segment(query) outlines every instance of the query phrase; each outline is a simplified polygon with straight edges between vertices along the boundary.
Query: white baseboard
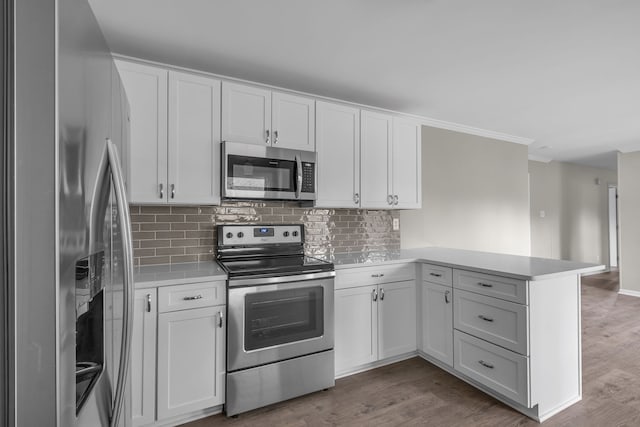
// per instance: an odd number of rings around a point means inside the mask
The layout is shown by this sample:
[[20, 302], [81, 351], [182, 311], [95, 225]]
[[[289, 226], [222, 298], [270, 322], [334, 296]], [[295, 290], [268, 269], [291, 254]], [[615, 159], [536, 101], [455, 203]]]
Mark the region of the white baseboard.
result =
[[624, 295], [636, 297], [640, 297], [640, 291], [639, 291], [624, 289], [620, 288], [618, 292], [619, 294]]

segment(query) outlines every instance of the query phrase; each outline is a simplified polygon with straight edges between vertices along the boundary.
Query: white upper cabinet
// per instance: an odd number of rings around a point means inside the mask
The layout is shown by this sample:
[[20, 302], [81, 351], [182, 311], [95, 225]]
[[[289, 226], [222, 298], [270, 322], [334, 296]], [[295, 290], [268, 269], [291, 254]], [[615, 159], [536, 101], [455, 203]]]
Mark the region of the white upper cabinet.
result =
[[171, 71], [169, 75], [169, 114], [168, 171], [168, 202], [187, 204], [207, 203], [216, 204], [220, 202], [220, 112], [220, 95], [221, 81], [196, 75]]
[[115, 61], [120, 74], [130, 106], [130, 144], [124, 157], [128, 157], [129, 171], [127, 186], [130, 203], [154, 203], [163, 202], [160, 198], [160, 188], [166, 189], [167, 185], [167, 92], [168, 70], [119, 60]]
[[421, 179], [421, 125], [414, 121], [409, 119], [394, 116], [393, 124], [392, 177], [392, 193], [394, 197], [394, 207], [402, 209], [417, 209], [421, 208], [422, 202]]
[[319, 207], [346, 208], [356, 208], [360, 206], [360, 109], [345, 105], [316, 101], [316, 139], [317, 161], [317, 199], [315, 205]]
[[392, 116], [367, 110], [361, 110], [361, 188], [362, 192], [361, 203], [361, 208], [387, 209], [393, 207], [393, 198], [390, 185], [391, 169]]
[[222, 86], [222, 140], [227, 141], [261, 145], [271, 145], [271, 91], [265, 89], [228, 82], [224, 82]]
[[222, 140], [227, 141], [311, 151], [315, 151], [315, 103], [314, 99], [296, 95], [272, 91], [266, 89], [229, 82], [224, 82], [222, 86]]
[[277, 92], [272, 92], [272, 118], [273, 146], [278, 147], [295, 149], [309, 151], [315, 151], [315, 101], [310, 98]]
[[395, 117], [382, 113], [363, 110], [361, 114], [361, 172], [362, 208], [387, 209], [391, 208], [404, 209], [416, 209], [421, 207], [421, 126], [417, 122], [405, 117]]
[[220, 80], [198, 75], [172, 71], [147, 65], [118, 60], [116, 64], [121, 75], [130, 106], [131, 116], [131, 140], [128, 152], [129, 170], [128, 190], [130, 203], [151, 204], [165, 203], [188, 204], [217, 204], [220, 200], [219, 168], [220, 120]]

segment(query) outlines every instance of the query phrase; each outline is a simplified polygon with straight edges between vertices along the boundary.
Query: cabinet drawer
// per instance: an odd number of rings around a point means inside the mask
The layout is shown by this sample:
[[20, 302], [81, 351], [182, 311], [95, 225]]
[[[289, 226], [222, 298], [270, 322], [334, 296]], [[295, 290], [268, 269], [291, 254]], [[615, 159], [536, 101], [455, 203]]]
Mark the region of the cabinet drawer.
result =
[[452, 269], [447, 267], [443, 267], [435, 265], [429, 264], [422, 264], [422, 280], [433, 283], [441, 284], [447, 286], [452, 286]]
[[454, 369], [498, 393], [526, 407], [530, 407], [528, 376], [529, 368], [529, 358], [515, 353], [464, 333], [456, 330], [454, 334]]
[[210, 282], [161, 287], [158, 288], [158, 313], [187, 309], [205, 307], [225, 304], [225, 282], [220, 281]]
[[342, 289], [366, 285], [411, 280], [415, 280], [415, 264], [399, 264], [364, 267], [358, 267], [346, 269], [338, 269], [336, 272], [335, 285], [335, 289]]
[[453, 272], [453, 286], [457, 288], [522, 304], [527, 304], [527, 281], [516, 279], [456, 269]]
[[523, 305], [456, 289], [454, 293], [454, 328], [465, 332], [511, 350], [525, 355], [529, 354], [527, 334], [528, 328], [528, 307]]

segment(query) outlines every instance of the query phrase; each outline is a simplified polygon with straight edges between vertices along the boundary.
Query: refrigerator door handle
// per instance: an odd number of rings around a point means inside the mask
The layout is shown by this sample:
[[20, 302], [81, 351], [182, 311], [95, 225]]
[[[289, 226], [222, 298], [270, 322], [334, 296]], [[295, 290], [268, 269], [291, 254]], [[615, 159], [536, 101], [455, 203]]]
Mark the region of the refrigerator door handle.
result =
[[131, 346], [131, 333], [133, 325], [133, 304], [134, 292], [133, 269], [133, 251], [130, 218], [124, 181], [116, 146], [111, 140], [107, 139], [107, 146], [109, 165], [114, 185], [118, 212], [118, 216], [121, 227], [123, 249], [123, 268], [124, 272], [123, 285], [123, 330], [117, 382], [112, 416], [110, 425], [114, 427], [118, 425], [124, 402], [125, 388], [128, 375]]

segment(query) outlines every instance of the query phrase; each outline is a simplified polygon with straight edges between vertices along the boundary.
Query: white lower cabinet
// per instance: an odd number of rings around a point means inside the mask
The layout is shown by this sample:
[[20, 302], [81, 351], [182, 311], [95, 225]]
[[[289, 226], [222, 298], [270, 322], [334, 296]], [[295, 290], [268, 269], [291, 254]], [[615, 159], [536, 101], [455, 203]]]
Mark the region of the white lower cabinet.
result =
[[454, 330], [455, 356], [454, 368], [459, 372], [473, 379], [506, 397], [526, 407], [530, 407], [529, 392], [529, 358], [459, 331]]
[[155, 421], [156, 360], [157, 297], [155, 288], [135, 290], [133, 326], [130, 369], [132, 413], [132, 420], [134, 426], [150, 424]]
[[373, 296], [377, 290], [377, 285], [335, 290], [335, 369], [337, 374], [347, 371], [354, 367], [377, 361], [378, 335], [378, 315], [377, 304], [373, 300]]
[[223, 305], [158, 314], [158, 363], [157, 386], [157, 411], [158, 419], [167, 418], [189, 412], [222, 404], [224, 400], [224, 375], [225, 371], [224, 352], [224, 327], [225, 309]]
[[421, 351], [447, 365], [453, 368], [453, 296], [452, 287], [434, 283], [423, 281], [421, 286], [422, 334]]
[[415, 351], [417, 346], [416, 339], [416, 319], [415, 300], [416, 292], [415, 281], [404, 281], [379, 285], [378, 321], [379, 331], [378, 343], [379, 359], [384, 359]]
[[206, 409], [210, 413], [225, 402], [225, 334], [226, 328], [225, 281], [214, 281], [139, 289], [135, 293], [131, 357], [132, 419], [134, 426], [174, 424], [198, 418]]
[[[377, 361], [416, 351], [416, 328], [415, 279], [389, 283], [379, 282], [384, 273], [379, 273], [375, 267], [363, 268], [339, 270], [336, 282], [339, 286], [349, 286], [335, 290], [335, 367], [336, 375], [342, 375]], [[373, 276], [368, 283], [354, 283], [348, 278]], [[380, 267], [379, 271], [387, 271], [388, 267]], [[408, 265], [406, 269], [413, 271], [413, 265]], [[339, 276], [344, 275], [344, 279]]]

